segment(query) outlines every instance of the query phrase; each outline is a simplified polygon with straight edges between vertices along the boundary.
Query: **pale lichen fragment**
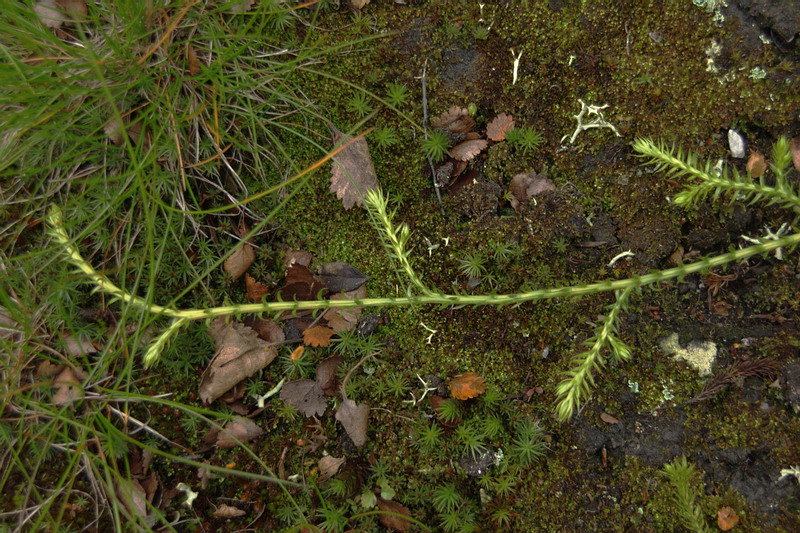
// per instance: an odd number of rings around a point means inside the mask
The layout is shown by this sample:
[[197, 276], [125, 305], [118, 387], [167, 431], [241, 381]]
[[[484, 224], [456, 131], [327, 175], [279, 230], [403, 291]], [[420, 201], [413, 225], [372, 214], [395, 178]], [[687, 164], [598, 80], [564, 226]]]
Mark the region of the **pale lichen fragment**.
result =
[[684, 360], [691, 366], [696, 369], [701, 377], [709, 376], [712, 371], [712, 367], [717, 355], [717, 347], [713, 342], [707, 341], [691, 341], [685, 348], [681, 347], [678, 334], [674, 333], [660, 341], [660, 346], [663, 351], [678, 361]]

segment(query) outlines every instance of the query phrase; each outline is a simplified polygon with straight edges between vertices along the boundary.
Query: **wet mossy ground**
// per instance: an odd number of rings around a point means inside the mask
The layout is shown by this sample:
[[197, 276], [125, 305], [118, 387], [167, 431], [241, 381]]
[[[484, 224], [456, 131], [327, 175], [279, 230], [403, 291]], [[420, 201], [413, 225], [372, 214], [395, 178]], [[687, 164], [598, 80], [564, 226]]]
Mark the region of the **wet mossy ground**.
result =
[[[634, 137], [651, 136], [699, 152], [703, 158], [727, 158], [725, 130], [736, 126], [764, 154], [777, 135], [797, 136], [798, 68], [795, 55], [768, 44], [753, 45], [747, 31], [732, 24], [715, 25], [710, 15], [687, 0], [660, 2], [542, 1], [488, 4], [481, 15], [477, 2], [373, 2], [357, 16], [343, 9], [320, 18], [322, 46], [390, 32], [355, 45], [309, 68], [337, 76], [383, 98], [388, 82], [405, 84], [411, 97], [398, 108], [417, 123], [413, 124], [375, 101], [376, 116], [367, 124], [393, 128], [400, 140], [394, 147], [370, 148], [379, 181], [398, 206], [396, 219], [411, 226], [416, 266], [424, 280], [443, 291], [510, 292], [522, 286], [558, 286], [629, 276], [668, 266], [676, 248], [710, 254], [736, 244], [740, 234], [756, 235], [787, 216], [778, 209], [705, 207], [699, 211], [682, 211], [667, 201], [679, 185], [638, 165], [629, 147]], [[285, 449], [284, 471], [311, 481], [322, 450], [349, 460], [340, 476], [354, 497], [376, 483], [375, 464], [414, 517], [439, 531], [441, 518], [430, 503], [433, 488], [454, 482], [485, 531], [498, 508], [510, 511], [509, 531], [677, 531], [681, 528], [660, 470], [664, 463], [684, 454], [706, 474], [699, 500], [710, 524], [718, 508], [731, 504], [742, 519], [737, 531], [797, 531], [800, 491], [788, 480], [778, 483], [778, 470], [800, 463], [800, 420], [783, 399], [781, 389], [758, 379], [737, 383], [708, 401], [686, 405], [707, 380], [659, 350], [658, 339], [677, 331], [683, 341], [710, 340], [720, 348], [716, 372], [742, 358], [768, 356], [785, 363], [798, 357], [800, 271], [795, 254], [782, 263], [770, 257], [738, 269], [738, 276], [716, 296], [731, 305], [716, 313], [699, 278], [642, 292], [623, 316], [621, 335], [633, 348], [633, 361], [598, 374], [592, 400], [574, 421], [559, 425], [552, 416], [555, 387], [612, 299], [607, 295], [509, 308], [391, 309], [373, 336], [385, 347], [368, 375], [356, 374], [355, 398], [372, 406], [368, 443], [357, 450], [328, 413], [319, 426], [327, 441], [322, 448], [304, 454], [313, 423], [280, 411], [277, 399], [260, 416], [269, 434], [252, 447], [275, 471]], [[478, 129], [501, 111], [543, 134], [544, 144], [526, 157], [500, 142], [471, 165], [485, 178], [505, 188], [517, 172], [547, 171], [559, 189], [545, 201], [517, 213], [505, 204], [490, 212], [464, 214], [455, 198], [444, 195], [445, 216], [441, 215], [419, 146], [422, 105], [419, 76], [427, 69], [428, 106], [432, 117], [453, 106], [476, 105]], [[509, 475], [491, 471], [473, 479], [459, 467], [452, 428], [442, 427], [442, 452], [424, 452], [413, 444], [420, 424], [438, 424], [429, 405], [403, 403], [421, 385], [416, 376], [437, 376], [446, 381], [463, 372], [476, 372], [503, 395], [504, 435], [510, 440], [520, 420], [538, 420], [549, 435], [549, 450], [541, 460], [516, 472], [511, 494], [493, 494], [491, 476]], [[369, 275], [369, 295], [395, 295], [405, 291], [363, 209], [346, 210], [328, 189], [327, 168], [279, 214], [271, 249], [291, 248], [312, 251], [315, 263], [347, 261]], [[217, 479], [198, 502], [199, 514], [213, 497], [264, 501], [266, 511], [255, 524], [264, 531], [292, 525], [277, 518], [287, 501], [273, 485]], [[360, 121], [347, 107], [357, 89], [300, 69], [297, 82], [339, 128], [346, 129]], [[622, 137], [605, 128], [580, 134], [574, 146], [561, 141], [573, 131], [580, 100], [601, 106]], [[488, 254], [495, 279], [470, 289], [457, 261], [473, 252]], [[208, 460], [247, 470], [250, 459], [235, 450], [213, 454]], [[509, 260], [493, 261], [490, 243], [505, 242], [518, 252]], [[395, 373], [409, 384], [403, 396], [386, 392], [386, 382]], [[494, 412], [477, 401], [464, 407], [466, 418], [481, 419]], [[302, 164], [313, 162], [315, 155], [287, 140], [287, 150]], [[322, 504], [317, 496], [295, 491], [312, 517]], [[258, 378], [272, 385], [283, 376], [277, 361]], [[512, 85], [512, 50], [521, 56], [518, 81]], [[716, 40], [723, 46], [709, 71], [709, 50]], [[374, 516], [356, 523], [368, 530], [381, 530]], [[179, 381], [182, 390], [197, 390], [195, 375]], [[635, 254], [608, 268], [609, 260], [627, 249]], [[154, 389], [175, 390], [173, 380], [162, 378]], [[344, 506], [346, 498], [323, 493], [330, 504]], [[195, 446], [200, 437], [187, 430], [183, 443]], [[279, 259], [263, 257], [275, 274], [279, 276]], [[758, 66], [767, 72], [762, 80], [748, 76]], [[601, 422], [600, 413], [612, 414], [620, 423]], [[324, 359], [327, 350], [317, 349], [308, 355]], [[176, 413], [163, 413], [165, 423], [172, 423]], [[589, 241], [605, 241], [601, 246], [579, 246]]]

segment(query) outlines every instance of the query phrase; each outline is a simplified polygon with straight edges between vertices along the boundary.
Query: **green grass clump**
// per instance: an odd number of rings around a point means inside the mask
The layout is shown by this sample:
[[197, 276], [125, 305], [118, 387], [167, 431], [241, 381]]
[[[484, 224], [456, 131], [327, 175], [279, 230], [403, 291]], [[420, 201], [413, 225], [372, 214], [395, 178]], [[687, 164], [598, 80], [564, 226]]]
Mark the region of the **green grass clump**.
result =
[[515, 127], [506, 133], [506, 141], [508, 142], [524, 154], [527, 155], [536, 151], [543, 141], [543, 137], [540, 132], [526, 127]]
[[406, 86], [396, 83], [390, 83], [387, 87], [385, 100], [394, 107], [399, 107], [407, 103], [410, 94]]

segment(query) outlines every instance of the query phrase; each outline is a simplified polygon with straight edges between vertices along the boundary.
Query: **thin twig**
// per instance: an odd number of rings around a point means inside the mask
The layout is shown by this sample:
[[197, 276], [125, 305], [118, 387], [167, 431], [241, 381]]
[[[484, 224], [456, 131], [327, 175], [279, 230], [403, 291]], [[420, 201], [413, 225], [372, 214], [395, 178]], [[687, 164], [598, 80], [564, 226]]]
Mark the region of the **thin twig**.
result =
[[[427, 140], [428, 134], [428, 121], [427, 98], [427, 58], [424, 64], [421, 80], [422, 90], [423, 118], [423, 134]], [[440, 189], [436, 182], [436, 175], [433, 163], [430, 157], [426, 157], [430, 168], [432, 182], [443, 218], [446, 215], [445, 212], [442, 201]]]

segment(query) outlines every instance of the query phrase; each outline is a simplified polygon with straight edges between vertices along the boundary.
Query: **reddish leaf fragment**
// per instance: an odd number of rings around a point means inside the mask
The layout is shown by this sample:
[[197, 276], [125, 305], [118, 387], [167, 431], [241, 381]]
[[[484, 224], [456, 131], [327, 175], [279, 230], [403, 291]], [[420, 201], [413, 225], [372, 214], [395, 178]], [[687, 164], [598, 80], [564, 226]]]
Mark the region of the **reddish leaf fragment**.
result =
[[385, 500], [382, 498], [378, 498], [376, 503], [378, 508], [382, 513], [379, 517], [382, 524], [389, 529], [395, 531], [403, 533], [411, 530], [411, 522], [402, 516], [411, 516], [410, 510], [403, 505], [397, 502], [389, 500]]
[[454, 106], [432, 121], [432, 127], [442, 129], [446, 129], [453, 133], [469, 133], [475, 126], [475, 121], [470, 117], [467, 109]]
[[718, 527], [723, 531], [728, 531], [734, 528], [739, 523], [739, 516], [731, 506], [722, 507], [718, 512], [717, 519]]
[[327, 404], [323, 391], [316, 381], [306, 379], [287, 382], [281, 389], [280, 397], [283, 401], [299, 410], [307, 417], [324, 415]]
[[335, 334], [335, 331], [329, 328], [322, 326], [315, 326], [306, 329], [303, 333], [304, 344], [312, 346], [319, 347], [329, 346], [331, 337]]
[[223, 265], [224, 270], [234, 279], [238, 279], [252, 264], [255, 260], [255, 253], [252, 247], [248, 243], [244, 243], [234, 251], [225, 261]]
[[266, 320], [251, 316], [247, 316], [243, 321], [244, 325], [254, 330], [262, 340], [272, 344], [281, 344], [285, 339], [284, 333], [280, 326], [271, 320]]
[[474, 158], [484, 149], [488, 146], [487, 140], [477, 139], [475, 140], [467, 140], [460, 143], [452, 148], [449, 153], [455, 159], [461, 161], [468, 161]]
[[280, 300], [286, 301], [303, 300], [313, 300], [325, 294], [320, 292], [325, 290], [325, 286], [323, 281], [317, 277], [305, 266], [295, 263], [288, 268], [284, 286], [278, 291]]
[[767, 168], [766, 160], [762, 154], [754, 150], [751, 153], [746, 164], [746, 168], [751, 177], [758, 178], [763, 175]]
[[222, 448], [230, 448], [249, 441], [261, 436], [264, 432], [256, 423], [249, 419], [241, 417], [234, 417], [231, 421], [227, 423], [217, 436], [216, 445]]
[[335, 293], [352, 291], [358, 288], [366, 282], [370, 278], [348, 263], [340, 262], [333, 262], [322, 265], [319, 269], [319, 276], [325, 283], [329, 291]]
[[482, 394], [486, 391], [486, 387], [484, 378], [478, 374], [473, 372], [468, 372], [457, 376], [449, 382], [449, 387], [453, 397], [460, 400], [467, 400], [478, 396]]
[[379, 188], [378, 179], [369, 152], [367, 141], [363, 136], [353, 137], [334, 130], [334, 137], [335, 147], [346, 145], [333, 159], [330, 191], [335, 193], [342, 202], [345, 209], [350, 209], [355, 205], [363, 206], [363, 198], [369, 191]]
[[488, 138], [493, 141], [500, 141], [505, 140], [507, 132], [514, 128], [515, 124], [513, 117], [505, 113], [501, 113], [488, 123], [486, 133]]
[[340, 422], [355, 445], [359, 447], [366, 444], [369, 413], [370, 409], [368, 405], [364, 404], [357, 404], [352, 400], [344, 398], [335, 416], [336, 420]]
[[[347, 308], [330, 307], [323, 316], [328, 322], [328, 326], [338, 333], [355, 329], [362, 312], [363, 307]], [[329, 300], [350, 300], [367, 298], [366, 286], [363, 285], [354, 291], [335, 294]]]
[[297, 361], [301, 358], [304, 353], [305, 349], [305, 345], [301, 345], [296, 348], [293, 351], [290, 356], [291, 361]]
[[269, 292], [269, 288], [252, 277], [249, 274], [245, 273], [245, 281], [246, 293], [245, 298], [250, 301], [256, 302], [260, 301]]
[[619, 420], [613, 416], [604, 412], [600, 414], [600, 419], [604, 422], [608, 424], [618, 424]]

